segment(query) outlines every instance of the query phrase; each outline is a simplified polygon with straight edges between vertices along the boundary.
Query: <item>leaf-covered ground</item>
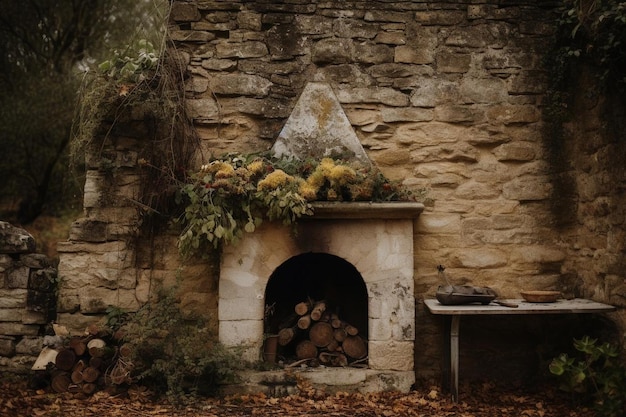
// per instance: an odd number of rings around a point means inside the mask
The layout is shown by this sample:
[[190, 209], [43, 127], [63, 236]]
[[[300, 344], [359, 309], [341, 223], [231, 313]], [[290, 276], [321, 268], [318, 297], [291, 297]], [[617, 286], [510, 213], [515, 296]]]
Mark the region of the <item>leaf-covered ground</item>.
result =
[[460, 401], [455, 404], [436, 387], [419, 389], [406, 394], [392, 393], [360, 394], [341, 393], [326, 395], [312, 388], [301, 387], [301, 394], [278, 398], [261, 395], [242, 395], [217, 399], [203, 399], [182, 407], [175, 407], [162, 400], [156, 400], [140, 387], [132, 388], [117, 395], [112, 395], [102, 391], [85, 398], [77, 398], [71, 394], [58, 394], [45, 390], [30, 390], [24, 380], [5, 380], [0, 383], [0, 417], [32, 417], [36, 416], [59, 417], [121, 416], [128, 417], [154, 416], [195, 417], [280, 416], [389, 417], [394, 416], [465, 417], [590, 417], [594, 415], [590, 409], [582, 407], [573, 407], [562, 394], [552, 389], [534, 389], [532, 393], [509, 389], [501, 389], [492, 384], [487, 383], [470, 386], [463, 386]]

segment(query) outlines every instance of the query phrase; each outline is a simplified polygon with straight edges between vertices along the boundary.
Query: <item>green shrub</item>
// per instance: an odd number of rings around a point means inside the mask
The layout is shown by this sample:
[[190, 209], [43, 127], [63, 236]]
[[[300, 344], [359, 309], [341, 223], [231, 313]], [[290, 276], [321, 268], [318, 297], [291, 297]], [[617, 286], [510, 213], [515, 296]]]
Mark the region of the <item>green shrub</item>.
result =
[[577, 352], [576, 356], [570, 357], [566, 352], [553, 359], [549, 366], [550, 372], [558, 377], [561, 382], [559, 388], [573, 394], [578, 394], [576, 398], [593, 401], [598, 415], [608, 417], [620, 417], [626, 415], [626, 371], [619, 361], [619, 351], [616, 347], [608, 343], [598, 344], [596, 339], [585, 336], [581, 339], [574, 339], [574, 347]]
[[235, 371], [245, 366], [235, 352], [226, 348], [212, 338], [202, 320], [185, 318], [181, 312], [173, 294], [168, 294], [161, 297], [157, 302], [146, 304], [123, 325], [124, 338], [132, 347], [132, 356], [133, 376], [136, 381], [157, 393], [166, 395], [169, 401], [174, 404], [184, 404], [200, 396], [208, 396], [217, 394], [222, 383], [235, 381]]

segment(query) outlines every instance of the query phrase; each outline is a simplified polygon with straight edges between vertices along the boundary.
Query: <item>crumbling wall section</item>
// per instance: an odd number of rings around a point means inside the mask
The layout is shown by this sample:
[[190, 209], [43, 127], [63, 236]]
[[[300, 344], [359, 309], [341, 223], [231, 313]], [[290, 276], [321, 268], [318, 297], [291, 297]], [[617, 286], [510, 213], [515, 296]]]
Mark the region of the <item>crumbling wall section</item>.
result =
[[56, 267], [45, 254], [36, 253], [35, 239], [25, 230], [5, 222], [0, 222], [0, 371], [23, 372], [30, 370], [43, 345], [47, 326], [55, 317], [57, 272]]

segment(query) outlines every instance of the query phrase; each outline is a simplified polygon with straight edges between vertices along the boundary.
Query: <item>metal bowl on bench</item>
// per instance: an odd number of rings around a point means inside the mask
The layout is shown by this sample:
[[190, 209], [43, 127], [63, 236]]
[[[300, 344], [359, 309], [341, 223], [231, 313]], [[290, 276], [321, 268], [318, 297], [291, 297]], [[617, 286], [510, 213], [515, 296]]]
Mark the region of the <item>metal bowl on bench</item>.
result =
[[444, 285], [437, 288], [436, 297], [439, 302], [444, 305], [459, 305], [464, 304], [479, 303], [484, 305], [488, 304], [496, 298], [496, 292], [487, 287], [477, 287], [466, 285]]
[[531, 291], [521, 291], [520, 293], [524, 299], [528, 302], [533, 303], [549, 303], [554, 302], [561, 297], [561, 292], [557, 291], [533, 290]]

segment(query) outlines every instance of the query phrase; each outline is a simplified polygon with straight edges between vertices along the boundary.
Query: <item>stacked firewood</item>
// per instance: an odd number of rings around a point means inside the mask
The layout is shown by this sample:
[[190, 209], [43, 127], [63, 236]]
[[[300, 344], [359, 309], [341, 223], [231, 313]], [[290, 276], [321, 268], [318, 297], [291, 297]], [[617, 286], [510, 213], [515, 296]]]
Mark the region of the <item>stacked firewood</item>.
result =
[[97, 329], [90, 329], [89, 334], [78, 336], [71, 336], [61, 348], [57, 349], [57, 353], [53, 363], [48, 370], [51, 377], [50, 386], [57, 393], [67, 392], [88, 395], [106, 387], [117, 386], [130, 382], [130, 376], [132, 365], [130, 360], [131, 352], [129, 345], [121, 343], [122, 335], [114, 333], [110, 334]]
[[338, 315], [327, 310], [327, 303], [323, 301], [316, 301], [308, 300], [295, 305], [294, 309], [295, 313], [293, 320], [281, 329], [278, 334], [278, 344], [285, 347], [295, 343], [295, 354], [298, 361], [315, 360], [325, 366], [346, 366], [362, 362], [367, 355], [367, 345], [358, 328], [342, 320]]

